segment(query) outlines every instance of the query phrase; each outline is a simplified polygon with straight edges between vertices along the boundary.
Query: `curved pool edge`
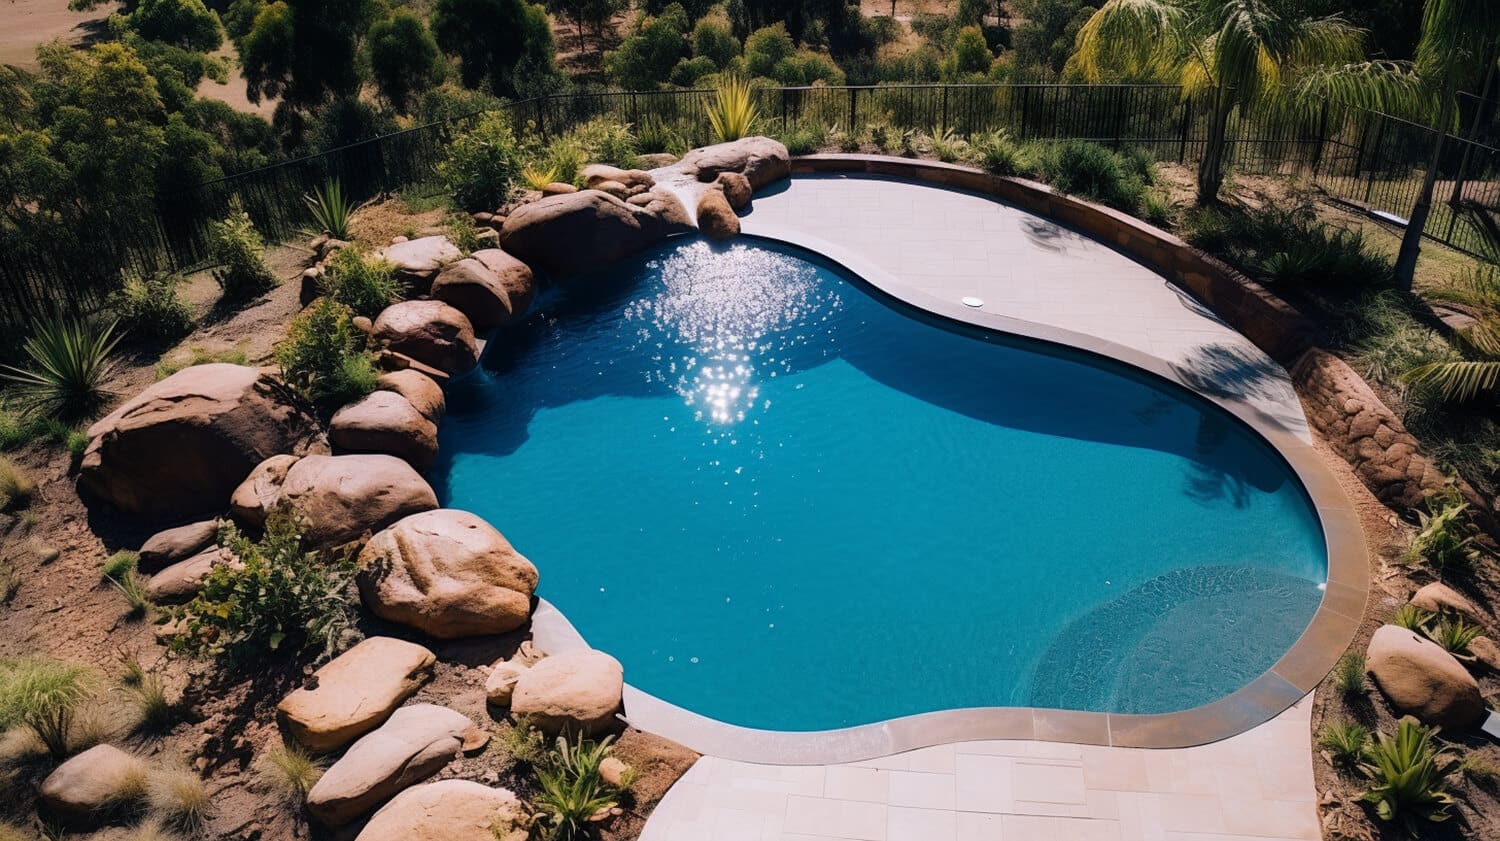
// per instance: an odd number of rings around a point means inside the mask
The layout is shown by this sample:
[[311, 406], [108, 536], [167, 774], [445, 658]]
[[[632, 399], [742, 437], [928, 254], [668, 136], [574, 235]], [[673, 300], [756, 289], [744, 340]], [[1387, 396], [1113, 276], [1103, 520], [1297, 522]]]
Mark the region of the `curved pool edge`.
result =
[[[1369, 589], [1368, 557], [1363, 529], [1348, 497], [1312, 445], [1239, 396], [1208, 393], [1191, 383], [1175, 366], [1155, 356], [1089, 335], [970, 308], [906, 287], [881, 268], [843, 248], [792, 229], [761, 224], [752, 236], [800, 247], [834, 263], [901, 305], [937, 318], [1083, 351], [1161, 377], [1220, 407], [1250, 427], [1284, 458], [1299, 479], [1319, 518], [1328, 555], [1328, 577], [1323, 600], [1302, 635], [1270, 669], [1232, 694], [1200, 707], [1164, 714], [1121, 714], [1025, 707], [987, 707], [930, 712], [842, 729], [817, 731], [772, 731], [731, 725], [677, 706], [626, 684], [623, 718], [634, 727], [677, 742], [700, 753], [744, 762], [790, 765], [855, 762], [959, 741], [1016, 739], [1137, 748], [1180, 748], [1207, 744], [1235, 736], [1276, 717], [1315, 688], [1343, 654], [1359, 629]], [[558, 609], [541, 599], [532, 623], [533, 638], [544, 651], [578, 650], [590, 646]]]

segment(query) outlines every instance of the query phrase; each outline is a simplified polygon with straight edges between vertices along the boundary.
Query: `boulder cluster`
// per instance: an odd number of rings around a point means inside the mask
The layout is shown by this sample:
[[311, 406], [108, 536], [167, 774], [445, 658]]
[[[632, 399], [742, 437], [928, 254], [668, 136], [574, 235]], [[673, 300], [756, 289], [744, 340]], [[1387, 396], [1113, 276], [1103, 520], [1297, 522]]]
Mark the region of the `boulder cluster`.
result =
[[[1373, 635], [1366, 654], [1366, 668], [1381, 693], [1398, 713], [1412, 716], [1427, 724], [1457, 731], [1475, 725], [1486, 716], [1486, 705], [1473, 670], [1500, 671], [1500, 652], [1490, 636], [1479, 636], [1469, 644], [1465, 652], [1451, 652], [1422, 633], [1395, 625], [1383, 625]], [[1459, 619], [1492, 633], [1492, 619], [1464, 596], [1441, 582], [1424, 586], [1411, 597], [1410, 604], [1438, 619]]]
[[[567, 285], [574, 275], [698, 227], [709, 237], [735, 236], [752, 191], [790, 173], [786, 147], [764, 137], [707, 148], [651, 172], [593, 165], [584, 171], [585, 190], [555, 184], [506, 216], [476, 215], [485, 246], [466, 257], [442, 234], [396, 239], [378, 255], [392, 264], [411, 297], [355, 324], [370, 335], [383, 371], [371, 393], [335, 411], [326, 424], [269, 369], [221, 363], [190, 367], [151, 386], [93, 426], [78, 478], [85, 492], [123, 511], [152, 520], [186, 523], [157, 533], [140, 546], [139, 564], [152, 600], [175, 605], [193, 600], [214, 568], [240, 563], [217, 539], [226, 519], [254, 532], [279, 511], [292, 516], [309, 546], [357, 550], [359, 598], [369, 613], [400, 628], [411, 638], [369, 637], [324, 665], [277, 705], [278, 724], [286, 737], [317, 753], [340, 754], [308, 794], [308, 814], [333, 830], [368, 817], [359, 841], [526, 838], [527, 818], [513, 793], [472, 781], [423, 783], [457, 757], [484, 748], [488, 732], [457, 710], [434, 703], [411, 703], [438, 663], [422, 639], [451, 640], [521, 631], [531, 620], [539, 572], [495, 527], [469, 512], [442, 508], [422, 472], [434, 463], [446, 381], [477, 366], [484, 334], [523, 319], [536, 296], [536, 269]], [[600, 734], [618, 728], [624, 685], [622, 664], [603, 652], [585, 649], [546, 654], [524, 641], [515, 656], [490, 666], [484, 691], [488, 705], [551, 734]], [[91, 816], [140, 797], [146, 774], [141, 758], [104, 744], [61, 764], [40, 786], [43, 807], [60, 816]], [[312, 244], [319, 260], [304, 277], [304, 299], [320, 295], [323, 260], [347, 243], [321, 238]], [[601, 771], [617, 784], [630, 776], [624, 764], [612, 759]]]

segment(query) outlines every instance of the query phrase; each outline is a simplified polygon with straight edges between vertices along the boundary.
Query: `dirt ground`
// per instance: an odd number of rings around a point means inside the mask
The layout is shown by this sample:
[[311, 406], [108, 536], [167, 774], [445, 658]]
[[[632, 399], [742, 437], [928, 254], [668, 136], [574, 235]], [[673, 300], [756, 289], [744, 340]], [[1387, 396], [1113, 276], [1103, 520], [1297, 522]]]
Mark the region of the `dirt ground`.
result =
[[25, 68], [35, 68], [35, 49], [41, 44], [59, 38], [71, 43], [82, 43], [99, 36], [103, 30], [103, 23], [113, 12], [112, 6], [107, 5], [88, 12], [74, 12], [67, 9], [68, 0], [0, 0], [0, 64], [10, 64]]

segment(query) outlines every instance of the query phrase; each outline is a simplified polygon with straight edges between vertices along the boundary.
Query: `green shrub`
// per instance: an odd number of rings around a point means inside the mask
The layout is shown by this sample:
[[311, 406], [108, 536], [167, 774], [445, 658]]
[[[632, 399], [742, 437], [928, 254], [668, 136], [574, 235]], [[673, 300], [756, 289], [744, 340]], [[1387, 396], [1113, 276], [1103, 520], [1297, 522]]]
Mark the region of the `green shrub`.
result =
[[61, 760], [67, 756], [70, 745], [69, 739], [76, 713], [92, 696], [96, 683], [96, 674], [87, 667], [46, 658], [27, 658], [0, 661], [0, 730], [23, 726], [34, 733], [53, 759]]
[[731, 77], [722, 79], [714, 91], [712, 99], [707, 107], [707, 116], [714, 141], [720, 143], [734, 141], [753, 134], [760, 115], [755, 100], [754, 90], [750, 82]]
[[1434, 618], [1433, 614], [1412, 604], [1406, 604], [1397, 610], [1389, 623], [1408, 630], [1420, 632]]
[[1354, 768], [1362, 758], [1370, 743], [1370, 733], [1368, 728], [1353, 722], [1335, 721], [1325, 726], [1318, 739], [1318, 744], [1331, 755], [1333, 764], [1347, 768]]
[[823, 141], [822, 133], [812, 127], [803, 127], [787, 132], [782, 133], [777, 137], [788, 149], [789, 153], [794, 156], [808, 155], [817, 152]]
[[454, 214], [447, 219], [446, 226], [448, 239], [458, 248], [461, 253], [467, 256], [480, 248], [480, 242], [472, 219], [464, 214]]
[[353, 325], [354, 311], [347, 305], [325, 296], [295, 319], [290, 326], [287, 339], [277, 346], [275, 356], [286, 382], [299, 393], [314, 404], [325, 408], [343, 405], [373, 391], [376, 373], [365, 349], [366, 335]]
[[1021, 165], [1019, 148], [1002, 128], [981, 137], [974, 145], [977, 152], [980, 166], [988, 172], [1002, 176], [1013, 176], [1026, 174]]
[[1158, 227], [1167, 228], [1173, 224], [1175, 216], [1175, 210], [1171, 203], [1164, 197], [1154, 192], [1146, 191], [1142, 195], [1139, 211], [1140, 218], [1149, 223]]
[[0, 457], [0, 512], [27, 507], [35, 491], [35, 485], [26, 473], [8, 458]]
[[299, 804], [305, 800], [308, 793], [321, 777], [326, 768], [326, 764], [297, 744], [279, 744], [257, 754], [253, 766], [256, 778], [265, 787], [279, 793]]
[[1400, 558], [1403, 563], [1426, 563], [1439, 571], [1466, 571], [1471, 568], [1476, 556], [1474, 531], [1466, 516], [1468, 505], [1451, 487], [1447, 492], [1432, 495], [1427, 501], [1429, 512], [1419, 512], [1419, 529]]
[[401, 299], [401, 287], [396, 275], [395, 266], [388, 261], [374, 257], [357, 246], [338, 250], [327, 261], [325, 273], [321, 281], [321, 291], [324, 295], [349, 308], [354, 314], [374, 318], [385, 308]]
[[546, 147], [540, 158], [540, 165], [555, 172], [555, 180], [576, 185], [580, 184], [579, 176], [582, 170], [589, 162], [589, 153], [578, 141], [570, 137], [556, 139]]
[[546, 740], [541, 732], [524, 717], [515, 722], [502, 733], [501, 740], [504, 751], [514, 762], [528, 766], [536, 766], [543, 762], [548, 756]]
[[339, 180], [331, 177], [320, 187], [315, 187], [313, 192], [302, 196], [313, 221], [315, 231], [337, 240], [352, 241], [354, 237], [352, 226], [353, 215], [363, 205], [358, 205], [345, 193]]
[[1362, 232], [1332, 228], [1319, 220], [1314, 207], [1308, 203], [1289, 205], [1269, 203], [1259, 209], [1201, 209], [1189, 218], [1185, 233], [1190, 241], [1243, 271], [1278, 283], [1332, 289], [1386, 288], [1392, 283], [1392, 268], [1389, 258], [1365, 239]]
[[1375, 804], [1377, 816], [1385, 821], [1400, 820], [1411, 835], [1419, 834], [1421, 822], [1440, 822], [1449, 819], [1453, 797], [1447, 790], [1448, 778], [1460, 763], [1441, 754], [1433, 741], [1436, 733], [1407, 717], [1398, 722], [1395, 734], [1381, 733], [1366, 753], [1365, 771], [1371, 779], [1371, 788], [1362, 796], [1365, 801]]
[[550, 837], [567, 840], [586, 836], [589, 828], [589, 817], [602, 809], [608, 809], [618, 805], [618, 790], [604, 782], [599, 772], [599, 766], [611, 751], [612, 736], [596, 743], [583, 738], [572, 744], [566, 737], [558, 737], [556, 750], [542, 763], [535, 767], [540, 790], [534, 799], [534, 804], [545, 818]]
[[1347, 699], [1362, 695], [1365, 690], [1366, 672], [1366, 659], [1363, 654], [1356, 652], [1349, 652], [1341, 657], [1334, 670], [1334, 686], [1341, 696]]
[[265, 260], [265, 245], [248, 214], [235, 203], [225, 220], [210, 223], [209, 249], [211, 259], [221, 265], [210, 273], [221, 289], [224, 298], [232, 303], [251, 299], [275, 287], [280, 282]]
[[65, 448], [71, 456], [75, 467], [85, 453], [92, 440], [84, 430], [72, 430], [67, 433], [63, 443]]
[[1119, 155], [1102, 146], [1082, 141], [1066, 141], [1056, 145], [1043, 160], [1043, 176], [1054, 188], [1064, 193], [1081, 196], [1133, 214], [1139, 206], [1145, 188], [1141, 179], [1129, 171]]
[[1462, 617], [1443, 615], [1433, 624], [1423, 628], [1425, 635], [1451, 653], [1465, 655], [1471, 642], [1483, 633], [1483, 628], [1469, 623]]
[[129, 279], [111, 299], [110, 305], [124, 330], [133, 340], [152, 345], [171, 343], [190, 333], [193, 325], [192, 311], [179, 295], [177, 289], [184, 279], [174, 274], [146, 279]]
[[438, 173], [457, 207], [468, 211], [494, 210], [509, 199], [515, 187], [522, 165], [519, 148], [506, 117], [498, 113], [487, 113], [481, 116], [473, 128], [458, 135], [449, 145], [448, 156], [438, 167]]
[[288, 511], [276, 511], [268, 519], [264, 535], [257, 543], [226, 524], [219, 542], [241, 563], [237, 566], [218, 564], [206, 578], [201, 592], [191, 601], [171, 612], [177, 621], [169, 643], [174, 652], [216, 659], [234, 665], [245, 665], [278, 651], [292, 656], [308, 654], [319, 662], [339, 652], [354, 632], [355, 610], [348, 593], [356, 566], [348, 552], [305, 552], [296, 525]]
[[642, 121], [636, 132], [637, 147], [641, 153], [669, 153], [680, 156], [688, 150], [690, 144], [661, 118], [652, 116]]
[[925, 135], [925, 144], [928, 150], [940, 161], [951, 163], [966, 157], [969, 153], [969, 144], [957, 135], [951, 127], [946, 129], [935, 127]]
[[99, 325], [80, 319], [59, 315], [38, 320], [32, 333], [22, 346], [29, 363], [27, 369], [0, 365], [0, 378], [12, 383], [11, 400], [26, 413], [66, 423], [85, 420], [102, 408], [111, 395], [109, 384], [117, 367], [113, 353], [121, 338], [115, 322]]
[[571, 141], [584, 151], [587, 162], [602, 163], [626, 169], [636, 168], [639, 164], [637, 142], [628, 125], [614, 122], [605, 118], [598, 118], [587, 122], [575, 128], [568, 136]]

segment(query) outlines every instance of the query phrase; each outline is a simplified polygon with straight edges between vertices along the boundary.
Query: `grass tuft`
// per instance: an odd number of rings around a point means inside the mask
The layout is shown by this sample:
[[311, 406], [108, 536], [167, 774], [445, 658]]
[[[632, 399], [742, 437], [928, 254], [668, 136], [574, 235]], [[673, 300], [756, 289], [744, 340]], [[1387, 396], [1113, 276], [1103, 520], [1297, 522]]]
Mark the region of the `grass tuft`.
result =
[[102, 567], [102, 577], [118, 579], [127, 572], [137, 569], [139, 558], [138, 553], [128, 550], [122, 550], [111, 555], [104, 563]]
[[1368, 728], [1356, 723], [1344, 721], [1334, 721], [1325, 726], [1319, 736], [1318, 745], [1328, 752], [1334, 765], [1347, 769], [1355, 769], [1370, 744], [1370, 732]]
[[97, 681], [92, 670], [83, 666], [45, 658], [32, 658], [0, 661], [0, 730], [16, 727], [28, 728], [35, 734], [52, 757], [59, 760], [65, 758], [70, 750], [70, 736], [74, 728], [76, 714], [91, 697]]
[[1341, 696], [1347, 699], [1361, 695], [1365, 692], [1366, 670], [1366, 658], [1362, 653], [1354, 652], [1349, 652], [1339, 659], [1334, 671], [1334, 686]]
[[212, 808], [212, 799], [207, 783], [194, 771], [184, 768], [161, 768], [150, 772], [146, 782], [146, 797], [150, 815], [165, 824], [193, 834], [198, 834], [206, 824]]
[[321, 777], [327, 765], [300, 746], [293, 744], [281, 744], [259, 753], [254, 762], [254, 771], [256, 778], [264, 787], [300, 803]]
[[0, 512], [28, 507], [35, 492], [35, 485], [28, 475], [8, 458], [0, 456]]

